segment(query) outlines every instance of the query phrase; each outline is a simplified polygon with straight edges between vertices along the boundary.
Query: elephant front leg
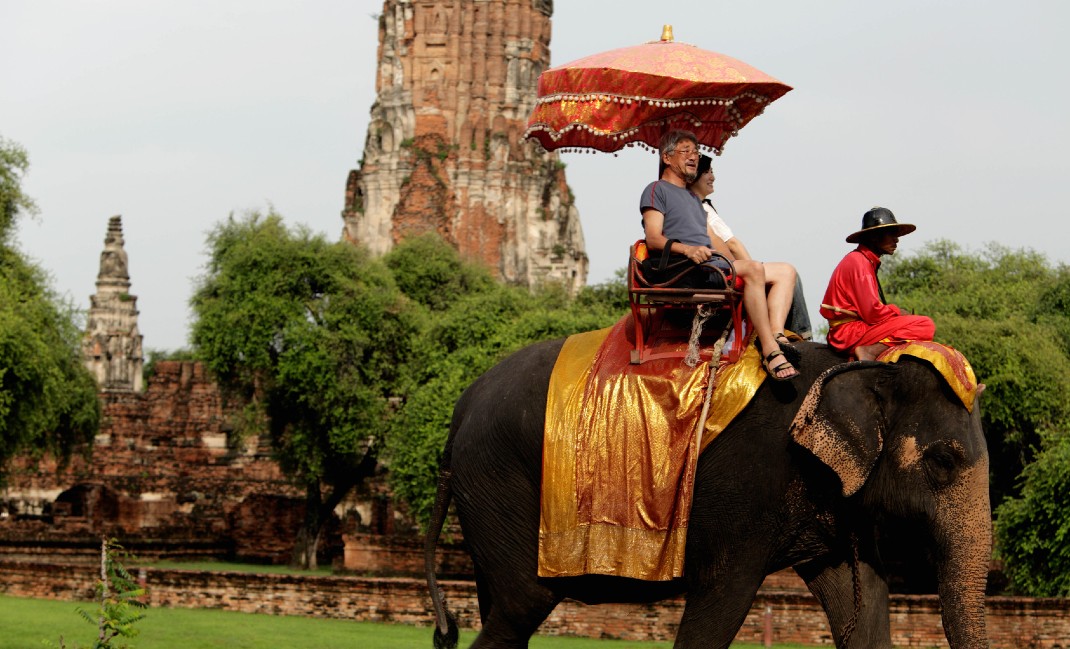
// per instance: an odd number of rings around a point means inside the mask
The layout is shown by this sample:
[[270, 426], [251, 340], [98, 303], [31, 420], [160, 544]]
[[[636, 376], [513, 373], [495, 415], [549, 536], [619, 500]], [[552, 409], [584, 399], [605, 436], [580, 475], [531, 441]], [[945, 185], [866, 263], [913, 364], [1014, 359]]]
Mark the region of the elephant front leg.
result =
[[764, 571], [761, 565], [748, 566], [742, 559], [731, 564], [732, 568], [714, 577], [689, 581], [685, 607], [674, 645], [675, 649], [726, 649], [730, 646], [749, 612], [758, 589], [764, 579]]
[[836, 647], [842, 649], [860, 648], [892, 649], [889, 623], [888, 590], [887, 583], [869, 562], [863, 559], [852, 559], [833, 563], [813, 562], [794, 567], [796, 572], [803, 578], [810, 590], [820, 601], [828, 619]]

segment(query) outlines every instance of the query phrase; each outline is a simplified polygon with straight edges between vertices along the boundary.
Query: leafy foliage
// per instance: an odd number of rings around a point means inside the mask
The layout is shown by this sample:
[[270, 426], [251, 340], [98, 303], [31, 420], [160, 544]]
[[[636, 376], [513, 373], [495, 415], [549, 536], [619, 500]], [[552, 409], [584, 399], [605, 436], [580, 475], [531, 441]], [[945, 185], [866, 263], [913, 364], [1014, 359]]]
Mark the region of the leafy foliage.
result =
[[[450, 246], [434, 237], [406, 241], [385, 257], [386, 264], [396, 272], [429, 279], [433, 289], [421, 284], [414, 285], [399, 277], [399, 285], [406, 286], [434, 313], [421, 339], [414, 343], [413, 360], [407, 371], [412, 390], [389, 426], [384, 456], [389, 464], [389, 477], [394, 494], [406, 500], [422, 525], [427, 522], [434, 499], [438, 467], [448, 431], [454, 403], [472, 381], [508, 354], [535, 342], [608, 326], [619, 320], [627, 307], [627, 296], [622, 279], [582, 291], [575, 299], [559, 286], [549, 284], [534, 291], [488, 281], [457, 278], [486, 277], [478, 266], [462, 262]], [[420, 298], [432, 293], [448, 298], [440, 301]], [[423, 267], [424, 262], [436, 269], [434, 273]]]
[[1070, 308], [1070, 272], [1064, 264], [1052, 269], [1043, 256], [1029, 251], [1012, 251], [993, 244], [979, 254], [970, 254], [945, 241], [930, 244], [916, 256], [888, 261], [882, 271], [882, 283], [897, 304], [933, 316], [937, 324], [937, 339], [957, 347], [969, 358], [980, 381], [988, 387], [982, 399], [982, 415], [990, 454], [992, 503], [997, 513], [997, 544], [1015, 588], [1030, 595], [1066, 591], [1066, 577], [1056, 577], [1055, 565], [1070, 558], [1070, 512], [1053, 487], [1065, 483], [1068, 474], [1056, 458], [1064, 457], [1070, 434]]
[[[117, 638], [132, 638], [138, 636], [139, 630], [134, 625], [146, 617], [142, 611], [148, 606], [139, 599], [145, 594], [123, 565], [120, 559], [125, 554], [122, 547], [113, 539], [102, 541], [100, 576], [95, 588], [99, 602], [97, 610], [92, 613], [81, 608], [77, 609], [81, 617], [98, 628], [98, 634], [95, 642], [91, 645], [91, 649], [126, 649], [127, 645], [114, 643]], [[60, 649], [66, 649], [67, 645], [60, 639]]]
[[581, 308], [591, 308], [613, 312], [626, 313], [629, 309], [629, 297], [626, 280], [626, 269], [622, 268], [615, 271], [614, 278], [603, 283], [587, 286], [582, 289], [576, 300], [576, 307]]
[[32, 215], [38, 212], [33, 200], [21, 190], [21, 178], [29, 168], [29, 159], [25, 150], [21, 146], [0, 136], [0, 245], [6, 244], [13, 231], [16, 219], [20, 213]]
[[16, 216], [24, 211], [33, 209], [33, 202], [21, 193], [20, 179], [27, 166], [25, 152], [0, 138], [0, 473], [12, 456], [22, 453], [38, 456], [48, 451], [63, 461], [78, 447], [86, 449], [98, 430], [101, 413], [94, 380], [82, 364], [80, 353], [80, 315], [55, 295], [44, 272], [28, 261], [9, 243]]
[[398, 369], [421, 320], [398, 290], [387, 268], [361, 249], [345, 243], [330, 243], [304, 229], [288, 230], [278, 215], [253, 214], [241, 219], [230, 218], [209, 234], [209, 267], [191, 300], [196, 318], [191, 335], [195, 351], [217, 377], [227, 396], [246, 406], [238, 431], [260, 430], [266, 421], [271, 433], [275, 454], [283, 470], [307, 492], [309, 517], [304, 532], [306, 567], [316, 560], [306, 552], [315, 545], [324, 515], [372, 469], [379, 438], [390, 413], [390, 396], [401, 381]]
[[462, 264], [459, 253], [451, 246], [445, 245], [437, 235], [430, 233], [406, 240], [404, 244], [394, 249], [383, 261], [391, 271], [400, 290], [411, 299], [435, 311], [444, 311], [457, 299], [465, 294], [489, 289], [494, 282], [486, 268], [476, 264]]
[[1006, 564], [1007, 575], [1016, 590], [1033, 596], [1070, 597], [1070, 434], [1044, 434], [1044, 445], [1033, 463], [1027, 466], [1022, 475], [1022, 497], [1007, 500], [997, 509], [996, 534], [1001, 541], [1000, 550]]

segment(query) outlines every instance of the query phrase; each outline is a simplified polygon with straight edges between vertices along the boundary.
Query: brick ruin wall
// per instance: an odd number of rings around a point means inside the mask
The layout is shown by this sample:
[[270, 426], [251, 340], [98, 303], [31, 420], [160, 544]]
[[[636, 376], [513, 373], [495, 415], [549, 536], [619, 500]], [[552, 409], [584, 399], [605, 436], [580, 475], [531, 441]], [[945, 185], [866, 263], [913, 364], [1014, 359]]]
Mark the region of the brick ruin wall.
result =
[[[217, 386], [209, 380], [202, 365], [192, 361], [162, 361], [158, 363], [144, 393], [102, 391], [103, 419], [90, 459], [78, 456], [62, 471], [49, 457], [36, 463], [24, 458], [14, 464], [0, 498], [0, 543], [9, 553], [35, 554], [48, 547], [47, 552], [75, 555], [94, 552], [102, 536], [114, 536], [141, 554], [217, 557], [276, 563], [289, 561], [294, 533], [305, 513], [302, 495], [285, 478], [271, 455], [269, 439], [257, 437], [237, 441]], [[322, 549], [341, 556], [340, 521], [334, 521]]]

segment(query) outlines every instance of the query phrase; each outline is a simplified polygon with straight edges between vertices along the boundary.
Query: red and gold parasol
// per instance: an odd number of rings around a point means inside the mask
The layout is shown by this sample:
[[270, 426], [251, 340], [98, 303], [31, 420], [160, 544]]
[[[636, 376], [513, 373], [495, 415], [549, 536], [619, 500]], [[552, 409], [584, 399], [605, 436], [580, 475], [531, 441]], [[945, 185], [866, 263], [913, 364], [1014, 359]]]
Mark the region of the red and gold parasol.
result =
[[547, 70], [539, 76], [537, 104], [529, 119], [525, 137], [536, 140], [547, 150], [593, 149], [610, 153], [638, 143], [656, 148], [662, 134], [671, 128], [684, 128], [695, 133], [699, 142], [719, 154], [728, 139], [764, 110], [765, 106], [790, 91], [791, 87], [736, 59], [672, 40], [672, 28], [666, 25], [661, 40], [597, 54]]

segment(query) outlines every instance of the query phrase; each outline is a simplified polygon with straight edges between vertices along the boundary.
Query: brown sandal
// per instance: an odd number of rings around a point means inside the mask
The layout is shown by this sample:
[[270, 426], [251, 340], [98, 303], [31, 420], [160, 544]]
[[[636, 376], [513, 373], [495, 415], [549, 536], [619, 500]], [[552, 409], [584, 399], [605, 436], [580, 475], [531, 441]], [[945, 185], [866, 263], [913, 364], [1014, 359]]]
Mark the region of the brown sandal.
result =
[[[768, 375], [775, 381], [785, 381], [793, 379], [799, 376], [799, 373], [791, 363], [785, 356], [784, 352], [780, 350], [776, 350], [767, 355], [763, 362], [764, 367]], [[784, 362], [779, 364], [775, 367], [770, 367], [771, 361], [779, 356], [784, 357]], [[778, 376], [778, 372], [787, 370], [791, 369], [794, 373], [785, 377]]]

